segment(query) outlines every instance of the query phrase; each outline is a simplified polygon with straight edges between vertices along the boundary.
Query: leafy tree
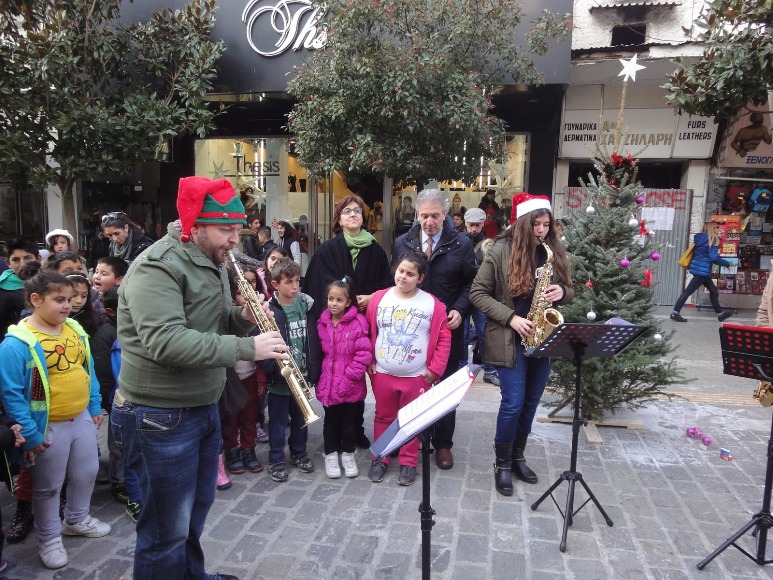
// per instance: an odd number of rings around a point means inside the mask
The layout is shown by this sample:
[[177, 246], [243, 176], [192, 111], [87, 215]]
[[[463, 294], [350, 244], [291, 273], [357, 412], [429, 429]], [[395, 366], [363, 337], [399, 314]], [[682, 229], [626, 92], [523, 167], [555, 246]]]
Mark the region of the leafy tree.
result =
[[705, 48], [697, 63], [685, 64], [684, 59], [676, 59], [678, 69], [668, 77], [668, 82], [662, 86], [668, 91], [667, 101], [680, 113], [714, 116], [720, 119], [733, 117], [750, 102], [758, 106], [767, 101], [767, 91], [773, 89], [773, 0], [711, 0], [705, 7], [690, 29], [683, 30], [693, 41], [704, 44]]
[[[669, 385], [683, 383], [684, 379], [673, 358], [668, 358], [673, 332], [663, 333], [661, 322], [654, 315], [656, 305], [652, 289], [642, 283], [646, 280], [645, 269], [654, 268], [653, 249], [650, 236], [635, 237], [640, 231], [639, 222], [634, 223], [638, 210], [641, 184], [636, 181], [636, 160], [629, 155], [625, 156], [598, 151], [594, 161], [595, 173], [589, 174], [587, 183], [583, 183], [593, 212], [580, 211], [565, 230], [564, 236], [574, 281], [575, 297], [572, 303], [561, 307], [565, 322], [588, 322], [588, 313], [593, 312], [596, 320], [603, 321], [616, 317], [649, 327], [647, 331], [618, 356], [610, 358], [589, 358], [584, 361], [582, 372], [581, 408], [584, 416], [590, 419], [602, 419], [605, 414], [624, 408], [636, 409], [666, 394], [663, 388]], [[575, 368], [572, 361], [558, 360], [554, 363], [548, 389], [566, 398], [573, 396], [575, 387]]]
[[491, 96], [502, 83], [539, 84], [543, 79], [532, 63], [532, 55], [546, 53], [550, 39], [564, 37], [570, 28], [569, 15], [559, 17], [545, 11], [526, 35], [527, 47], [515, 45], [516, 29], [522, 14], [520, 0], [313, 0], [317, 5], [328, 7], [327, 43], [298, 68], [287, 89], [297, 102], [289, 117], [289, 130], [297, 135], [297, 149], [303, 162], [314, 174], [321, 175], [338, 169], [354, 173], [382, 175], [422, 182], [431, 178], [472, 180], [479, 172], [480, 158], [499, 159], [503, 154], [505, 124], [492, 114]]
[[56, 184], [63, 198], [66, 227], [74, 232], [73, 188], [78, 179], [128, 173], [135, 163], [153, 158], [164, 140], [193, 131], [202, 137], [211, 126], [215, 113], [204, 100], [216, 76], [215, 62], [225, 47], [209, 40], [214, 23], [215, 0], [194, 0], [180, 10], [156, 12], [148, 23], [118, 24], [121, 0], [18, 0], [0, 4], [0, 61], [3, 73], [0, 77], [0, 176], [38, 186]]

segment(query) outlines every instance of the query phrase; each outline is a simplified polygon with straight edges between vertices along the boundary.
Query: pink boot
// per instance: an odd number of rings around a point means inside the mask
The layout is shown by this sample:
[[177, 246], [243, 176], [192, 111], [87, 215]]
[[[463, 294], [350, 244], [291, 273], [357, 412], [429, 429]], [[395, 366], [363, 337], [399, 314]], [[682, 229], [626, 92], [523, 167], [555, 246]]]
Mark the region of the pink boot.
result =
[[223, 455], [220, 453], [218, 463], [218, 473], [217, 482], [216, 486], [218, 490], [224, 490], [229, 489], [232, 485], [231, 481], [227, 474], [225, 470], [223, 459]]

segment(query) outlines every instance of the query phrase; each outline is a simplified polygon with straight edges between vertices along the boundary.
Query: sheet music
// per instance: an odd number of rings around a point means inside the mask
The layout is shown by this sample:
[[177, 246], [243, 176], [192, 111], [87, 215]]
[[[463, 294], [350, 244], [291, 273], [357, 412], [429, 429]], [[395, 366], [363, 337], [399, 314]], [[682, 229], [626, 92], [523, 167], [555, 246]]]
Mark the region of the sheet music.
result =
[[398, 417], [370, 448], [374, 456], [381, 458], [388, 456], [392, 451], [411, 439], [423, 429], [431, 425], [458, 406], [474, 380], [476, 374], [480, 367], [476, 366], [472, 368], [468, 365], [460, 369], [442, 382], [428, 390], [419, 397], [398, 411]]

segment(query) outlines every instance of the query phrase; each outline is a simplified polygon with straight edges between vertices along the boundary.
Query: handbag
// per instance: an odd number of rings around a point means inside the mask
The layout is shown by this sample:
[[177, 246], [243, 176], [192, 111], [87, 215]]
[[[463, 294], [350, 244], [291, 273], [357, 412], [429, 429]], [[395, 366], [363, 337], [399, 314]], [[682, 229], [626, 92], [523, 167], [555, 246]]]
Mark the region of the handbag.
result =
[[688, 247], [681, 256], [678, 261], [678, 264], [685, 269], [689, 268], [690, 265], [693, 258], [695, 248], [695, 244], [693, 241]]

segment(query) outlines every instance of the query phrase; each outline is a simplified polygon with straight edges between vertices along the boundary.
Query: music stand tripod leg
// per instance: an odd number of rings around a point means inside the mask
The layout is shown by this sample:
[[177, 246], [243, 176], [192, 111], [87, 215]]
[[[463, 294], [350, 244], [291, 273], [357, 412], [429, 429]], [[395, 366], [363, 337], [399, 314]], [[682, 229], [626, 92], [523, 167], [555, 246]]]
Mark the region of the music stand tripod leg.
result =
[[[770, 512], [771, 502], [771, 491], [773, 487], [773, 415], [771, 421], [771, 431], [768, 443], [766, 473], [763, 495], [763, 503], [762, 510], [758, 513], [746, 524], [697, 565], [697, 568], [701, 570], [709, 563], [731, 545], [735, 546], [742, 553], [759, 565], [764, 565], [772, 561], [766, 561], [766, 555], [767, 532], [773, 525], [773, 517]], [[734, 544], [734, 543], [752, 528], [756, 528], [754, 532], [757, 536], [756, 547], [756, 555], [752, 555]]]
[[431, 495], [430, 480], [431, 475], [430, 466], [430, 444], [433, 426], [431, 426], [419, 435], [422, 451], [422, 501], [419, 507], [422, 536], [422, 580], [430, 580], [431, 558], [431, 530], [435, 523], [433, 517], [436, 512], [431, 506], [430, 499]]

